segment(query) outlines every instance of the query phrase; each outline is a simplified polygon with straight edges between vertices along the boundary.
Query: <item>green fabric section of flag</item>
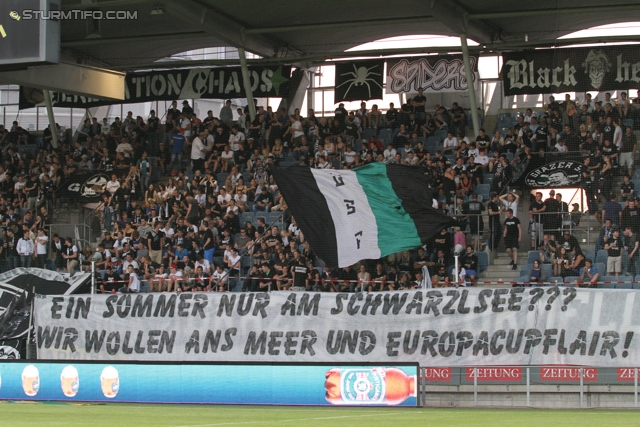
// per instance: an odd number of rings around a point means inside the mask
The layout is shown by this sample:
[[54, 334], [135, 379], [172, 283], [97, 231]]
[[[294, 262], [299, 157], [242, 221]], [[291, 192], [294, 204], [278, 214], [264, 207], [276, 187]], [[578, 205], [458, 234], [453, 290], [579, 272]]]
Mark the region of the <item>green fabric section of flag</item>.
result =
[[359, 183], [363, 189], [371, 209], [376, 219], [376, 224], [378, 232], [378, 246], [381, 252], [381, 257], [405, 250], [409, 247], [417, 247], [422, 245], [415, 223], [411, 217], [402, 206], [402, 201], [393, 190], [391, 182], [387, 174], [386, 164], [380, 163], [373, 163], [366, 166], [354, 169]]

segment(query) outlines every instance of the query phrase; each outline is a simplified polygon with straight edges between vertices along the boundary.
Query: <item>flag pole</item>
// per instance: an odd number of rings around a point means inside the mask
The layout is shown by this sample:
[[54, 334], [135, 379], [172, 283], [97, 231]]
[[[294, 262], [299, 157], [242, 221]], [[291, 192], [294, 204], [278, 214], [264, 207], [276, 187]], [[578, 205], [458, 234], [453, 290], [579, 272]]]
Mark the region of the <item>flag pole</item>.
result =
[[455, 272], [454, 281], [454, 282], [457, 288], [459, 285], [459, 255], [455, 254], [454, 255], [455, 265], [454, 270], [455, 268], [454, 274]]

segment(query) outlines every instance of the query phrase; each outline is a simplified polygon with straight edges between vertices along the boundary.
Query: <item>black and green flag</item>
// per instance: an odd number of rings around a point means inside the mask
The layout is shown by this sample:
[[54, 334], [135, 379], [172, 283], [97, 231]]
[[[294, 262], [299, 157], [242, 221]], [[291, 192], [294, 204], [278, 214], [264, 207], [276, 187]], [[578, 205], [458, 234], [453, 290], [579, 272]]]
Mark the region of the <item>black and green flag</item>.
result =
[[298, 225], [318, 256], [328, 265], [341, 267], [353, 264], [363, 259], [377, 259], [393, 253], [415, 248], [425, 243], [442, 229], [457, 224], [455, 220], [433, 209], [431, 191], [428, 187], [426, 176], [416, 167], [377, 163], [373, 163], [353, 170], [328, 170], [312, 169], [300, 166], [273, 170], [276, 181]]

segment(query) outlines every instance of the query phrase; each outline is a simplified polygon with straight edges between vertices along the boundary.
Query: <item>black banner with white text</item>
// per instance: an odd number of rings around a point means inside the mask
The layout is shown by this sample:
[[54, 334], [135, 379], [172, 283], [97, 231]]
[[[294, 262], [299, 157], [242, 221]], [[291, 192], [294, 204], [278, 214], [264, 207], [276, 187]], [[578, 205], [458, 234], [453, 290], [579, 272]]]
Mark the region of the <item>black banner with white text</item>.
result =
[[530, 50], [502, 54], [503, 58], [502, 77], [506, 96], [529, 94], [573, 92], [626, 90], [640, 87], [640, 52], [637, 46], [597, 46], [597, 47]]
[[[125, 79], [125, 101], [105, 100], [56, 92], [52, 92], [52, 103], [54, 107], [85, 108], [124, 103], [133, 103], [170, 100], [246, 98], [240, 66], [224, 68], [197, 68], [128, 73]], [[288, 89], [291, 70], [291, 66], [275, 66], [253, 67], [249, 67], [251, 89], [254, 97], [277, 97], [288, 93]], [[19, 101], [19, 109], [33, 108], [44, 101], [40, 93], [21, 86]]]

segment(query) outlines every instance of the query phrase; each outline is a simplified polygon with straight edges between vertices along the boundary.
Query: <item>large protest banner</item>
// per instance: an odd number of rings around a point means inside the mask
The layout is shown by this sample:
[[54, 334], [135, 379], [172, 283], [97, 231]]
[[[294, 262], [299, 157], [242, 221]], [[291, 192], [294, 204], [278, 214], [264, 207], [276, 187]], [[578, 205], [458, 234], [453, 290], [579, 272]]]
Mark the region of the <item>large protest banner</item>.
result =
[[[434, 56], [388, 59], [387, 64], [386, 94], [417, 92], [422, 87], [425, 93], [450, 92], [466, 92], [468, 88], [465, 68], [462, 55], [434, 55]], [[479, 82], [478, 69], [478, 56], [471, 56], [470, 61], [474, 82]]]
[[572, 92], [627, 90], [640, 87], [640, 54], [636, 46], [599, 46], [596, 47], [528, 50], [503, 53], [503, 67], [501, 72], [506, 96], [529, 94]]
[[[152, 102], [165, 100], [169, 101], [181, 99], [219, 99], [242, 98], [246, 96], [240, 67], [225, 67], [221, 68], [196, 68], [127, 73], [125, 80], [125, 101], [106, 100], [57, 92], [52, 92], [52, 103], [54, 107], [87, 108], [99, 106], [126, 103]], [[248, 69], [253, 97], [275, 97], [288, 92], [291, 66], [253, 66]], [[44, 101], [42, 94], [27, 87], [21, 87], [19, 98], [19, 110], [32, 108]]]
[[334, 362], [419, 363], [423, 366], [560, 365], [585, 365], [605, 367], [631, 367], [640, 365], [640, 340], [633, 336], [640, 323], [640, 301], [633, 290], [598, 290], [552, 287], [489, 289], [442, 289], [350, 294], [289, 292], [257, 293], [205, 293], [68, 296], [39, 296], [35, 301], [35, 322], [39, 359], [131, 360], [152, 361]]

